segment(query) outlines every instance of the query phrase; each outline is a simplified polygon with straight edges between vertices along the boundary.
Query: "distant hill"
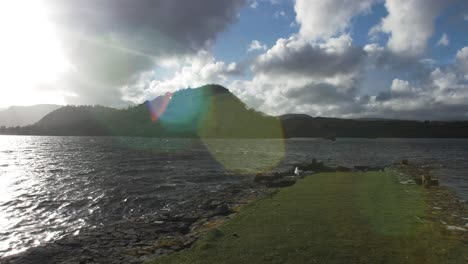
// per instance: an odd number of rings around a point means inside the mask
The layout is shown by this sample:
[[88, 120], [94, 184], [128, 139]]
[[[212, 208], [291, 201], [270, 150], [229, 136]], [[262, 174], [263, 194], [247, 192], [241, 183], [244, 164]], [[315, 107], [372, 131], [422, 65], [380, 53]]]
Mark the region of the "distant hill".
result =
[[68, 106], [60, 108], [52, 112], [33, 125], [15, 129], [2, 129], [0, 133], [9, 134], [44, 135], [129, 136], [160, 137], [202, 137], [219, 138], [272, 137], [276, 138], [282, 136], [281, 126], [278, 119], [247, 108], [245, 104], [223, 87], [216, 85], [209, 85], [194, 89], [187, 89], [164, 95], [137, 106], [122, 110], [99, 106]]
[[0, 134], [43, 135], [109, 136], [167, 137], [212, 138], [273, 138], [318, 137], [328, 138], [343, 137], [370, 138], [386, 137], [391, 138], [399, 137], [408, 138], [468, 138], [468, 121], [452, 122], [443, 122], [391, 120], [382, 119], [358, 120], [316, 117], [300, 114], [289, 114], [276, 117], [267, 115], [249, 108], [239, 99], [222, 86], [216, 85], [207, 85], [196, 89], [186, 89], [164, 95], [127, 109], [117, 109], [99, 106], [68, 106], [57, 109], [44, 117], [35, 124], [19, 128], [0, 129]]
[[63, 106], [59, 105], [41, 104], [42, 105], [26, 106], [14, 106], [4, 109], [0, 109], [0, 127], [3, 126], [9, 127], [30, 125], [35, 123], [48, 114], [53, 111]]
[[314, 117], [299, 115], [288, 115], [279, 117], [283, 126], [284, 132], [287, 137], [342, 137], [365, 138], [468, 138], [468, 121], [445, 122], [439, 121], [415, 121], [382, 119], [370, 120], [359, 119], [359, 120], [332, 118]]

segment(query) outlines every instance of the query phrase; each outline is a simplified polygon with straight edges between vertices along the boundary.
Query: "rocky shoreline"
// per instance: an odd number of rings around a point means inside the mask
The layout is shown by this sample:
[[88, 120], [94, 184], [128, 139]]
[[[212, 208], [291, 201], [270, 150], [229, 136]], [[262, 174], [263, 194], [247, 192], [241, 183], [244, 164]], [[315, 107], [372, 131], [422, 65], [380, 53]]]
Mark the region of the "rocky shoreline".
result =
[[[252, 201], [270, 196], [276, 192], [277, 188], [291, 186], [304, 175], [322, 172], [378, 171], [387, 170], [393, 170], [402, 184], [416, 184], [421, 171], [414, 166], [404, 164], [382, 167], [357, 166], [350, 168], [340, 166], [336, 167], [329, 167], [321, 162], [314, 160], [310, 163], [294, 164], [291, 170], [266, 174], [251, 175], [251, 180], [227, 187], [215, 192], [207, 192], [196, 195], [191, 200], [179, 205], [175, 210], [135, 219], [127, 219], [102, 227], [80, 230], [79, 234], [71, 234], [60, 239], [28, 250], [22, 253], [0, 259], [0, 263], [5, 264], [77, 263], [139, 263], [175, 252], [191, 246], [201, 234], [217, 226], [227, 219], [233, 216], [243, 206]], [[421, 219], [421, 221], [438, 221], [447, 225], [448, 232], [454, 232], [458, 238], [467, 243], [467, 232], [460, 230], [466, 228], [463, 221], [468, 222], [466, 204], [458, 200], [453, 192], [444, 187], [433, 187], [425, 190], [425, 196], [431, 206], [429, 214], [432, 219]], [[450, 231], [450, 227], [456, 228]]]
[[165, 255], [188, 247], [206, 230], [222, 221], [237, 211], [242, 206], [254, 200], [271, 194], [275, 191], [258, 184], [245, 182], [230, 186], [215, 192], [204, 192], [194, 196], [191, 200], [179, 205], [172, 211], [162, 211], [158, 214], [134, 219], [127, 219], [101, 227], [83, 229], [77, 234], [70, 234], [58, 240], [33, 248], [21, 253], [0, 259], [0, 264], [10, 264], [19, 263], [23, 264], [60, 263], [141, 263], [146, 260]]
[[[431, 166], [425, 165], [409, 164], [407, 160], [399, 164], [393, 165], [386, 168], [386, 170], [390, 170], [394, 172], [400, 183], [405, 185], [410, 184], [415, 184], [423, 186], [423, 195], [427, 205], [426, 212], [426, 217], [417, 219], [422, 222], [431, 222], [441, 226], [445, 229], [444, 233], [450, 238], [459, 240], [468, 245], [468, 206], [467, 201], [460, 199], [454, 191], [448, 187], [439, 185], [434, 183], [437, 178], [433, 175]], [[423, 179], [432, 179], [424, 185]]]

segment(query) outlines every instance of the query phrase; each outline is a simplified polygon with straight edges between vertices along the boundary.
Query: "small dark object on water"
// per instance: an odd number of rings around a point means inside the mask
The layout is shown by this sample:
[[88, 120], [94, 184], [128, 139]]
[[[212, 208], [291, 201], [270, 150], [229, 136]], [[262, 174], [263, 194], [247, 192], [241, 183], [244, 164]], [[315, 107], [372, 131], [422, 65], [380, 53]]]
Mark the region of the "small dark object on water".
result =
[[334, 136], [330, 136], [332, 135], [323, 137], [323, 139], [329, 140], [335, 142], [336, 141], [336, 137]]
[[404, 165], [409, 165], [409, 161], [407, 159], [403, 159], [402, 161], [401, 159], [401, 164]]

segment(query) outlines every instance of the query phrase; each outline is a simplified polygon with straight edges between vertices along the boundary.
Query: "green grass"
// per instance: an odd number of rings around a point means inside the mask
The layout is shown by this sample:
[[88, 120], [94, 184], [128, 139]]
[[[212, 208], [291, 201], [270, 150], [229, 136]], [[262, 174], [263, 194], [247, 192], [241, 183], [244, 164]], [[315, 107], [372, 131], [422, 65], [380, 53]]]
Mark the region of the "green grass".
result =
[[215, 264], [226, 263], [368, 263], [467, 263], [466, 248], [436, 224], [425, 221], [425, 203], [420, 187], [400, 185], [391, 174], [377, 173], [326, 173], [309, 176], [292, 187], [283, 189], [275, 196], [258, 201], [246, 207], [236, 216], [217, 229], [211, 231], [196, 242], [192, 248], [156, 260], [151, 263], [211, 263]]

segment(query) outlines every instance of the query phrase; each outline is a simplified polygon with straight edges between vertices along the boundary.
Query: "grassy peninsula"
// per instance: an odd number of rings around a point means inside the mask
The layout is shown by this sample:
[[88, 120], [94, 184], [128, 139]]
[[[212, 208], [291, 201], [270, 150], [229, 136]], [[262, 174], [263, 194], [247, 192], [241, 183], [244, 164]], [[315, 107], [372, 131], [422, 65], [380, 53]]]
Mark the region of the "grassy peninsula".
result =
[[239, 213], [218, 228], [212, 230], [201, 238], [189, 249], [155, 260], [150, 263], [234, 263], [388, 263], [467, 263], [468, 253], [466, 246], [456, 238], [456, 234], [447, 230], [437, 223], [428, 220], [427, 204], [420, 186], [402, 184], [389, 172], [369, 172], [367, 173], [324, 173], [308, 176], [291, 187], [282, 189], [274, 196], [260, 200], [247, 206]]

